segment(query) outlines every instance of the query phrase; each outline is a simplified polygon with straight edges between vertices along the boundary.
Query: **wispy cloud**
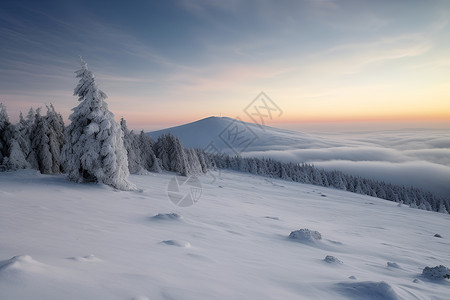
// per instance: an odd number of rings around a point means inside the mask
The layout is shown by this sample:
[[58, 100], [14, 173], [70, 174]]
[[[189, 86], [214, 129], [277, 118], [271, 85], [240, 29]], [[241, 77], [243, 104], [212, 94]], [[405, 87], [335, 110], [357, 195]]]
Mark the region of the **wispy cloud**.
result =
[[[48, 6], [44, 3], [24, 5], [15, 4], [14, 9], [0, 11], [0, 36], [2, 43], [0, 50], [0, 97], [21, 95], [31, 102], [43, 101], [41, 97], [32, 98], [33, 92], [38, 94], [66, 89], [70, 95], [75, 81], [73, 73], [79, 54], [84, 57], [113, 102], [123, 98], [134, 104], [140, 112], [149, 109], [149, 114], [159, 118], [151, 108], [162, 99], [173, 106], [197, 107], [197, 111], [224, 111], [239, 113], [242, 105], [238, 100], [263, 90], [272, 92], [283, 103], [287, 116], [301, 118], [300, 113], [308, 112], [315, 101], [327, 104], [327, 110], [310, 110], [311, 118], [340, 117], [343, 110], [352, 111], [359, 99], [370, 99], [378, 91], [390, 91], [376, 103], [386, 109], [394, 99], [399, 103], [415, 95], [418, 109], [425, 111], [426, 104], [418, 105], [418, 93], [428, 94], [433, 87], [432, 97], [442, 99], [449, 90], [443, 80], [448, 62], [446, 56], [450, 47], [444, 42], [448, 36], [448, 11], [443, 3], [432, 7], [413, 0], [407, 7], [407, 13], [396, 15], [405, 6], [398, 2], [381, 4], [370, 1], [351, 2], [343, 1], [301, 1], [289, 0], [278, 3], [269, 0], [233, 1], [202, 0], [198, 1], [170, 1], [161, 2], [141, 2], [131, 8], [137, 13], [131, 16], [122, 11], [131, 7], [123, 3], [109, 4], [107, 10], [97, 10], [98, 3], [68, 2], [63, 5]], [[419, 71], [426, 80], [405, 77]], [[441, 81], [432, 86], [427, 82], [438, 77]], [[359, 115], [365, 116], [364, 106], [359, 106]], [[211, 96], [215, 99], [231, 99], [226, 102], [211, 101]], [[8, 106], [14, 106], [16, 102], [6, 99]]]

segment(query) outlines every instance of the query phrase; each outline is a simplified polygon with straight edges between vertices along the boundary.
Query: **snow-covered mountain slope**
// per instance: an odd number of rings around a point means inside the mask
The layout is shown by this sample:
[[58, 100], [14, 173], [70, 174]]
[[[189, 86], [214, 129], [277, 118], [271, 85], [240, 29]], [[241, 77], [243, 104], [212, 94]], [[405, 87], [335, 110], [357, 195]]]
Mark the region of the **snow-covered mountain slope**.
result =
[[[366, 299], [448, 299], [450, 284], [447, 280], [433, 281], [420, 276], [425, 266], [450, 265], [450, 216], [404, 207], [397, 207], [395, 203], [336, 190], [224, 171], [220, 179], [207, 175], [200, 177], [201, 196], [196, 204], [183, 208], [176, 206], [169, 200], [167, 190], [172, 174], [133, 176], [129, 179], [142, 190], [131, 192], [117, 192], [103, 185], [70, 183], [62, 176], [41, 175], [34, 171], [0, 173], [0, 299], [196, 299]], [[316, 240], [304, 230], [292, 235], [298, 239], [289, 239], [290, 232], [304, 228], [320, 232], [322, 239]]]
[[[262, 151], [283, 150], [287, 148], [311, 148], [329, 146], [333, 144], [333, 142], [298, 132], [275, 128], [241, 121], [226, 117], [209, 117], [198, 121], [149, 133], [147, 133], [155, 139], [163, 134], [171, 133], [179, 138], [184, 147], [205, 149], [211, 142], [223, 153], [229, 154], [240, 153], [243, 151]], [[241, 144], [235, 138], [242, 137], [250, 142]], [[239, 137], [234, 135], [239, 132]]]
[[418, 187], [448, 197], [450, 193], [450, 132], [446, 130], [404, 130], [369, 132], [357, 132], [347, 133], [309, 134], [243, 122], [238, 122], [234, 119], [222, 117], [210, 117], [192, 123], [149, 133], [154, 138], [169, 132], [178, 137], [184, 146], [188, 147], [205, 149], [210, 152], [219, 152], [229, 154], [238, 154], [249, 157], [264, 157], [286, 162], [310, 163], [328, 170], [339, 170], [346, 173], [367, 178], [389, 182], [393, 184]]

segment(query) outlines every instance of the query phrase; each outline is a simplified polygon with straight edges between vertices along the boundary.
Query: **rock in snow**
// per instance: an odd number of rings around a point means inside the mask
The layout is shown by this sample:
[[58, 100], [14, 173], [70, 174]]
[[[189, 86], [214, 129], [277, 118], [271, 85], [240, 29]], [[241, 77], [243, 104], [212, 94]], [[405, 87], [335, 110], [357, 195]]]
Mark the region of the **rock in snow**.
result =
[[332, 264], [341, 264], [342, 262], [342, 261], [335, 257], [330, 255], [327, 255], [324, 260], [326, 262]]
[[67, 258], [67, 259], [79, 262], [98, 262], [103, 261], [95, 256], [96, 255], [91, 254], [90, 255], [77, 257], [71, 257]]
[[393, 262], [387, 262], [387, 265], [388, 267], [400, 269], [400, 267], [397, 263]]
[[424, 268], [422, 274], [425, 278], [433, 280], [437, 280], [450, 279], [450, 269], [442, 265], [434, 267], [428, 267], [428, 266]]
[[154, 220], [180, 220], [182, 218], [179, 214], [175, 213], [159, 213], [151, 218]]
[[299, 229], [301, 230], [292, 231], [289, 236], [289, 239], [295, 240], [296, 241], [305, 243], [319, 241], [317, 240], [321, 240], [321, 235], [318, 231], [314, 231], [309, 229]]

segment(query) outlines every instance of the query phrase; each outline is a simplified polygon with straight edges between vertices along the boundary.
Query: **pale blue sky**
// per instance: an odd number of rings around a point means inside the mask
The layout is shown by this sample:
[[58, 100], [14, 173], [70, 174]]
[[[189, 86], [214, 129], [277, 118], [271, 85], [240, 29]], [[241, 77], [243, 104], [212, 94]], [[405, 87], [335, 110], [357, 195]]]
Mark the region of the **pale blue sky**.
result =
[[403, 121], [444, 122], [450, 118], [449, 94], [450, 60], [448, 55], [450, 48], [450, 1], [334, 1], [330, 0], [284, 1], [222, 1], [204, 0], [192, 1], [170, 0], [157, 1], [1, 1], [0, 17], [0, 101], [5, 103], [13, 120], [22, 111], [51, 102], [66, 116], [77, 103], [72, 94], [76, 81], [73, 73], [79, 66], [77, 60], [81, 54], [95, 75], [101, 88], [108, 94], [110, 107], [117, 117], [124, 116], [132, 127], [150, 129], [183, 123], [212, 115], [242, 116], [242, 110], [263, 90], [283, 108], [284, 115], [274, 124], [331, 121]]

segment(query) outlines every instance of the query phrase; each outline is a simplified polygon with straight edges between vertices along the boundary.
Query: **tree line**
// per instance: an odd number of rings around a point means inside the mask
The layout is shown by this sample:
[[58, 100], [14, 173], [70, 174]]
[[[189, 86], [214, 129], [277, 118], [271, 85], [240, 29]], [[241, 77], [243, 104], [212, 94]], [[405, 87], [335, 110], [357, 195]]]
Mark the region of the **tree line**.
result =
[[177, 173], [184, 176], [197, 175], [215, 169], [227, 169], [291, 181], [333, 188], [376, 197], [409, 205], [421, 209], [446, 213], [450, 212], [450, 200], [414, 187], [405, 187], [345, 174], [339, 171], [327, 171], [308, 164], [286, 163], [264, 158], [248, 158], [208, 153], [200, 149], [184, 148], [178, 138], [169, 133], [159, 137], [156, 141], [142, 131], [138, 133], [129, 130], [124, 117], [117, 123], [105, 100], [107, 95], [97, 87], [94, 76], [81, 59], [81, 69], [75, 72], [79, 82], [74, 91], [74, 95], [78, 97], [79, 104], [73, 109], [73, 113], [69, 116], [70, 124], [65, 126], [62, 117], [51, 104], [46, 107], [47, 111], [44, 115], [41, 108], [35, 109], [31, 108], [25, 117], [20, 113], [18, 124], [11, 124], [6, 107], [0, 102], [0, 170], [36, 169], [45, 174], [67, 174], [69, 179], [76, 182], [100, 182], [121, 190], [129, 190], [135, 187], [128, 180], [129, 173], [144, 174], [148, 172], [159, 172], [163, 170]]
[[206, 154], [208, 164], [206, 168], [211, 169], [215, 168], [232, 170], [302, 183], [332, 188], [375, 197], [408, 205], [411, 207], [431, 211], [446, 213], [450, 213], [450, 199], [441, 196], [418, 188], [402, 186], [356, 176], [349, 175], [337, 170], [326, 170], [318, 168], [313, 165], [304, 163], [285, 163], [268, 158], [249, 158], [238, 156], [230, 156], [222, 154]]
[[[67, 168], [69, 162], [63, 160], [63, 158], [71, 158], [70, 153], [63, 154], [63, 150], [70, 151], [63, 147], [71, 137], [65, 134], [74, 129], [65, 126], [61, 114], [57, 113], [53, 105], [47, 106], [47, 114], [41, 115], [41, 107], [35, 110], [31, 108], [25, 118], [20, 112], [19, 122], [15, 124], [10, 123], [5, 105], [0, 102], [0, 166], [2, 171], [25, 169], [35, 169], [44, 174], [55, 174], [68, 173], [71, 167]], [[125, 118], [120, 119], [120, 129], [122, 136], [124, 153], [126, 157], [121, 158], [127, 163], [128, 172], [134, 174], [144, 174], [148, 172], [160, 172], [164, 170], [177, 173], [183, 176], [194, 174], [206, 173], [207, 169], [203, 151], [183, 147], [179, 139], [171, 134], [162, 135], [156, 141], [142, 130], [138, 133], [128, 129]], [[82, 182], [94, 182], [99, 181], [96, 177], [88, 174], [89, 167], [85, 169]], [[87, 160], [88, 155], [97, 156], [102, 150], [91, 146], [93, 155], [88, 152], [79, 153], [83, 160]], [[74, 141], [87, 143], [82, 139], [78, 138]], [[81, 170], [79, 165], [77, 171]]]

